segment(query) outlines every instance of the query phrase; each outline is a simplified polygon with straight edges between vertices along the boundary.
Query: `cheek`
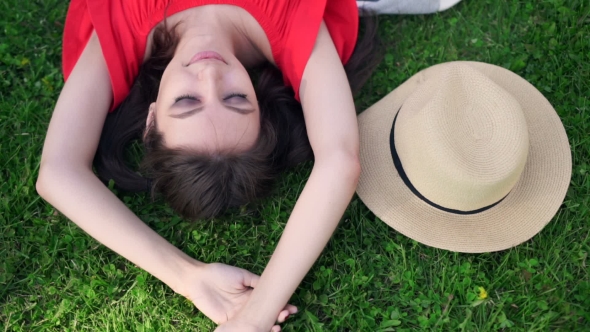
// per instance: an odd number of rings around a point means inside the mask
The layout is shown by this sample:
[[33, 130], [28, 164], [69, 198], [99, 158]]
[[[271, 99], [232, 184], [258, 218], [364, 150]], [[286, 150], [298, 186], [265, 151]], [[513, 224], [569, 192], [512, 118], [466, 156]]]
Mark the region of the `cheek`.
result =
[[164, 72], [160, 80], [157, 94], [157, 98], [156, 103], [159, 109], [160, 108], [159, 101], [162, 100], [165, 95], [168, 85], [168, 81], [169, 75], [167, 71], [164, 71]]
[[158, 96], [162, 95], [168, 91], [172, 88], [179, 86], [178, 82], [183, 79], [184, 75], [183, 74], [184, 68], [181, 62], [174, 57], [168, 64], [164, 70], [160, 79], [159, 94]]
[[160, 108], [162, 102], [173, 102], [175, 98], [182, 94], [186, 94], [186, 87], [190, 85], [190, 80], [188, 79], [186, 74], [179, 70], [175, 70], [167, 68], [164, 72], [160, 80], [159, 86], [157, 94], [156, 105]]
[[171, 78], [176, 77], [179, 75], [175, 75], [175, 73], [173, 69], [168, 66], [164, 71], [162, 76], [160, 80], [159, 89], [158, 97], [159, 95], [159, 97], [165, 93], [169, 90], [170, 90], [171, 85], [177, 80], [175, 80]]
[[244, 67], [240, 65], [240, 66], [231, 71], [230, 79], [233, 83], [243, 89], [243, 92], [249, 95], [255, 96], [255, 90], [251, 79], [247, 71]]

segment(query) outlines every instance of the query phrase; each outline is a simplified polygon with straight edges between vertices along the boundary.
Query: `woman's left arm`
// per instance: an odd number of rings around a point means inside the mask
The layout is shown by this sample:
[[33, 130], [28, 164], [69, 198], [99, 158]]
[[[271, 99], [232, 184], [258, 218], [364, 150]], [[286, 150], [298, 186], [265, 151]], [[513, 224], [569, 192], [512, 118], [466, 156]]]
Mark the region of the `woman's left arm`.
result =
[[305, 68], [300, 89], [300, 93], [309, 139], [314, 153], [315, 161], [311, 175], [293, 210], [280, 241], [247, 304], [238, 316], [236, 322], [229, 322], [227, 327], [221, 326], [219, 331], [233, 331], [232, 325], [238, 327], [241, 321], [258, 327], [264, 331], [269, 331], [275, 319], [322, 251], [338, 224], [355, 191], [360, 171], [358, 126], [353, 98], [343, 66], [326, 26], [322, 23], [313, 52]]

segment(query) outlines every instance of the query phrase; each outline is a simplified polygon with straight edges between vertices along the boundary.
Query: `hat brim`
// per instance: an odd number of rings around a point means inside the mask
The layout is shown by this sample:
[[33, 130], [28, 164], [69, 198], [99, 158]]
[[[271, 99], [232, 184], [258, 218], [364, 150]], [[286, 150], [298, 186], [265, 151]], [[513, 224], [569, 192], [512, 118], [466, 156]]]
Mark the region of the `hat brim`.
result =
[[528, 125], [530, 146], [526, 166], [518, 182], [505, 199], [492, 208], [476, 214], [462, 215], [442, 211], [428, 204], [417, 197], [408, 189], [396, 171], [391, 154], [389, 138], [393, 121], [402, 104], [420, 84], [443, 71], [448, 63], [434, 66], [419, 72], [381, 100], [359, 115], [361, 174], [357, 191], [360, 198], [377, 217], [402, 234], [429, 246], [454, 251], [472, 253], [489, 252], [507, 249], [528, 240], [541, 231], [557, 212], [566, 194], [571, 176], [572, 163], [569, 143], [563, 124], [552, 106], [538, 90], [524, 79], [510, 71], [498, 66], [477, 62], [462, 62], [481, 72], [514, 96], [522, 107]]

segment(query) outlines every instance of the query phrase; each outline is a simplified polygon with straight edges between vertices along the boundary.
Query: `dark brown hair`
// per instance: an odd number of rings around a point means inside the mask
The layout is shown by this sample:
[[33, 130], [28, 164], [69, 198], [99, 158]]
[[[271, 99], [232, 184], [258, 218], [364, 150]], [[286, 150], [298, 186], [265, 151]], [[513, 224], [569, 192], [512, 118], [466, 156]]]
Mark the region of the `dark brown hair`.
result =
[[[97, 175], [104, 181], [114, 180], [117, 188], [133, 192], [151, 190], [153, 194], [161, 193], [173, 209], [188, 219], [213, 218], [231, 207], [237, 207], [258, 200], [271, 192], [274, 182], [283, 171], [300, 163], [312, 159], [313, 155], [307, 136], [301, 105], [294, 97], [293, 89], [284, 85], [281, 72], [269, 63], [255, 69], [256, 93], [261, 114], [261, 125], [258, 139], [251, 149], [238, 153], [219, 151], [215, 153], [203, 153], [181, 149], [172, 149], [165, 147], [161, 134], [154, 128], [148, 128], [144, 141], [146, 152], [141, 165], [145, 178], [132, 170], [125, 161], [127, 147], [144, 132], [146, 119], [150, 103], [156, 100], [162, 73], [172, 58], [178, 41], [174, 29], [168, 29], [163, 25], [154, 30], [152, 56], [143, 64], [128, 96], [115, 111], [107, 116], [94, 162]], [[376, 18], [369, 18], [364, 27], [364, 33], [357, 43], [352, 56], [345, 68], [353, 93], [357, 94], [381, 59], [378, 40]]]

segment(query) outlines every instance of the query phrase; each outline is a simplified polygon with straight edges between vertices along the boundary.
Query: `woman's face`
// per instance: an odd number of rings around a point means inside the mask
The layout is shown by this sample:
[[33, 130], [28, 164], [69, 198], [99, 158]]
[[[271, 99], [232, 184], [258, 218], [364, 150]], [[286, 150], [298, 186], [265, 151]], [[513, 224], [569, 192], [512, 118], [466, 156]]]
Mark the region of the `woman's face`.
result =
[[202, 51], [188, 56], [176, 53], [162, 75], [157, 101], [150, 106], [150, 114], [147, 121], [149, 125], [155, 118], [158, 130], [163, 136], [165, 144], [168, 148], [182, 147], [204, 151], [243, 151], [254, 145], [260, 129], [260, 113], [252, 82], [245, 68], [231, 52]]

